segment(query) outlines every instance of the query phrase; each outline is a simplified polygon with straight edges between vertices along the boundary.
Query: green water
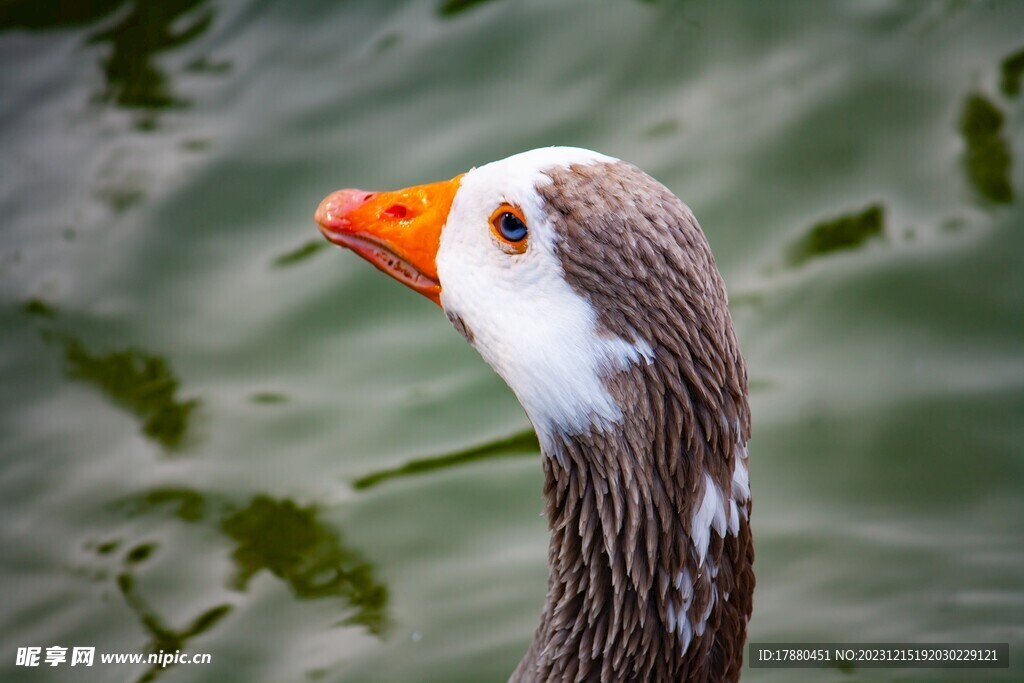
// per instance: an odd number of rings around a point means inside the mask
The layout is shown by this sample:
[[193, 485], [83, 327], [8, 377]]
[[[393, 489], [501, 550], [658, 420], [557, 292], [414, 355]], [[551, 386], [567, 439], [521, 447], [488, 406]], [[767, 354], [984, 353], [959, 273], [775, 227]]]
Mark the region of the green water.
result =
[[[321, 197], [339, 187], [392, 188], [441, 179], [514, 152], [549, 144], [581, 145], [628, 159], [658, 177], [692, 206], [708, 235], [727, 284], [751, 378], [755, 436], [750, 446], [758, 579], [752, 641], [1009, 641], [1012, 670], [746, 670], [745, 681], [1024, 681], [1024, 129], [1024, 2], [709, 2], [447, 0], [283, 3], [199, 0], [16, 0], [0, 3], [0, 591], [0, 681], [504, 681], [531, 639], [546, 586], [546, 537], [537, 449], [517, 401], [429, 302], [320, 241], [310, 217]], [[17, 647], [94, 645], [98, 652], [211, 652], [209, 666], [15, 667]]]

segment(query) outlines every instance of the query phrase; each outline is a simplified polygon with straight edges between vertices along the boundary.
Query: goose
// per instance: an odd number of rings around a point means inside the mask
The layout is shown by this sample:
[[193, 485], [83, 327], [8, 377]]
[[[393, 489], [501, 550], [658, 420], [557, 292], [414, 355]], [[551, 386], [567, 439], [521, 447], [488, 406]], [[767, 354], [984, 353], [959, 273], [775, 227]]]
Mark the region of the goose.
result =
[[454, 327], [507, 383], [525, 410], [541, 444], [546, 516], [550, 532], [548, 585], [542, 614], [532, 642], [509, 681], [518, 683], [556, 681], [735, 681], [739, 678], [754, 586], [747, 445], [751, 430], [746, 370], [727, 305], [727, 295], [706, 238], [689, 208], [666, 187], [632, 164], [582, 148], [547, 146], [474, 168], [452, 179], [385, 193], [344, 188], [326, 196], [314, 215], [323, 235], [439, 305]]

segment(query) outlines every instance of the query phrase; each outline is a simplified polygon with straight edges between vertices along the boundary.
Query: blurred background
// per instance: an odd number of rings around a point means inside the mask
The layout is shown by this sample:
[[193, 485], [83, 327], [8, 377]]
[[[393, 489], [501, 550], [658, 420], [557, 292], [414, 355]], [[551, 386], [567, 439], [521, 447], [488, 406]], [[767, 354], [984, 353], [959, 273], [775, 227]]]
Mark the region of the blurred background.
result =
[[[995, 641], [1011, 643], [1012, 670], [746, 670], [744, 681], [1020, 681], [1024, 620], [1024, 104], [1024, 2], [730, 2], [654, 0], [398, 0], [271, 2], [264, 0], [6, 0], [0, 6], [0, 679], [6, 681], [505, 681], [531, 639], [545, 591], [547, 539], [538, 452], [529, 424], [511, 393], [427, 301], [321, 240], [310, 217], [322, 196], [339, 187], [393, 188], [442, 179], [515, 152], [550, 144], [585, 146], [635, 162], [675, 191], [699, 216], [725, 278], [751, 379], [754, 437], [750, 445], [758, 583], [750, 637], [754, 641]], [[15, 667], [18, 646], [95, 646], [98, 652], [209, 652], [209, 666]]]

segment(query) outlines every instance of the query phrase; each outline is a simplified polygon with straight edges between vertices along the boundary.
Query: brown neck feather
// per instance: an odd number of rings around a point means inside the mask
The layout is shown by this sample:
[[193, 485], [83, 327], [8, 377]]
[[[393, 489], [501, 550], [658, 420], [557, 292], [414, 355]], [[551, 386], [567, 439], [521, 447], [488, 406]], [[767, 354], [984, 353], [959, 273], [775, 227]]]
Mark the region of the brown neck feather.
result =
[[[720, 535], [713, 531], [703, 564], [693, 543], [690, 524], [702, 493], [704, 473], [723, 468], [700, 467], [699, 462], [722, 457], [708, 444], [699, 458], [682, 447], [683, 429], [674, 435], [657, 427], [650, 403], [662, 399], [655, 389], [644, 400], [631, 402], [621, 434], [596, 433], [565, 439], [559, 458], [544, 456], [546, 509], [551, 533], [548, 562], [551, 571], [543, 615], [532, 645], [512, 681], [729, 681], [738, 679], [754, 584], [748, 500], [744, 504], [737, 531]], [[612, 384], [622, 386], [627, 376], [638, 379], [650, 373], [650, 368], [635, 367]], [[679, 425], [678, 404], [669, 404], [665, 417]], [[727, 481], [711, 474], [721, 491], [731, 491], [731, 471]], [[669, 612], [688, 623], [673, 626]], [[649, 437], [655, 432], [666, 436], [656, 442]]]
[[[542, 618], [531, 647], [511, 679], [515, 681], [735, 681], [739, 676], [754, 584], [749, 496], [736, 494], [732, 475], [738, 464], [745, 468], [750, 426], [746, 373], [727, 309], [724, 288], [703, 235], [688, 209], [670, 192], [631, 165], [619, 163], [552, 171], [552, 185], [541, 188], [566, 248], [560, 253], [567, 280], [596, 307], [603, 333], [648, 341], [655, 353], [654, 362], [608, 376], [604, 382], [622, 410], [623, 420], [616, 431], [563, 436], [558, 453], [545, 453], [547, 514], [551, 531], [548, 592]], [[727, 524], [710, 530], [705, 554], [701, 552], [701, 529], [692, 527], [710, 481], [728, 513], [734, 495], [737, 505]], [[641, 263], [623, 258], [627, 254], [640, 254]], [[642, 296], [622, 296], [623, 288]]]

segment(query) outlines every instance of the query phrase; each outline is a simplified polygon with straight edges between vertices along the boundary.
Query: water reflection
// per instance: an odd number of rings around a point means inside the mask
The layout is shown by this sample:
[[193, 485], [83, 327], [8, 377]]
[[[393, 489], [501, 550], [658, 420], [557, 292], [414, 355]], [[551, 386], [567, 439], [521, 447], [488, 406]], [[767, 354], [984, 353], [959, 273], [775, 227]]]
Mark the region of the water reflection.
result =
[[21, 310], [26, 314], [40, 317], [51, 318], [56, 315], [56, 311], [52, 305], [42, 299], [36, 298], [32, 298], [22, 303]]
[[799, 241], [789, 249], [789, 261], [791, 265], [800, 265], [811, 259], [838, 251], [852, 249], [860, 246], [872, 238], [884, 234], [885, 215], [884, 208], [880, 203], [871, 204], [861, 212], [849, 213], [814, 224]]
[[[108, 45], [100, 64], [105, 78], [103, 90], [95, 96], [98, 101], [112, 103], [126, 108], [151, 111], [185, 105], [188, 101], [174, 93], [168, 71], [156, 62], [160, 55], [189, 43], [205, 33], [213, 23], [215, 12], [208, 0], [84, 0], [80, 2], [67, 2], [59, 0], [18, 0], [0, 5], [0, 30], [22, 29], [49, 30], [91, 25], [106, 19], [116, 18], [112, 24], [88, 35], [87, 43]], [[185, 67], [192, 72], [222, 73], [231, 66], [226, 62], [211, 63], [207, 58], [198, 58]], [[140, 128], [151, 128], [157, 123], [154, 115], [139, 120]]]
[[[68, 378], [87, 382], [98, 388], [117, 405], [127, 410], [140, 420], [143, 434], [170, 449], [180, 446], [187, 434], [190, 417], [200, 402], [196, 398], [182, 399], [177, 396], [180, 383], [165, 358], [134, 348], [129, 348], [104, 354], [91, 352], [83, 341], [68, 333], [43, 330], [42, 336], [45, 340], [57, 342], [64, 347], [65, 374]], [[57, 315], [57, 310], [51, 303], [39, 298], [30, 298], [22, 303], [21, 312], [35, 317], [51, 319]]]
[[503, 439], [449, 454], [411, 460], [397, 467], [375, 471], [354, 481], [353, 486], [357, 489], [367, 489], [389, 479], [411, 476], [451, 467], [478, 460], [507, 455], [519, 455], [534, 456], [540, 449], [539, 441], [531, 429]]
[[1001, 89], [1004, 95], [1008, 97], [1016, 97], [1020, 91], [1020, 84], [1022, 76], [1024, 76], [1024, 48], [1023, 48], [1003, 59], [1001, 66]]
[[1005, 203], [1012, 201], [1013, 193], [1010, 179], [1011, 155], [1009, 144], [1003, 135], [1004, 113], [982, 93], [975, 93], [968, 96], [964, 104], [960, 127], [967, 146], [966, 167], [968, 178], [978, 193], [994, 202]]
[[[120, 562], [115, 570], [115, 584], [121, 597], [140, 623], [147, 637], [146, 643], [139, 649], [147, 655], [168, 653], [172, 655], [178, 652], [189, 652], [188, 644], [190, 640], [210, 630], [234, 608], [232, 604], [222, 603], [203, 610], [182, 628], [175, 628], [165, 623], [164, 619], [147, 601], [136, 584], [134, 571], [154, 557], [160, 546], [154, 542], [143, 542], [132, 546], [119, 555]], [[122, 549], [122, 541], [115, 539], [97, 543], [90, 543], [85, 546], [102, 558], [109, 558]], [[155, 680], [163, 672], [173, 666], [172, 661], [167, 664], [157, 663], [146, 668], [136, 680], [141, 683]], [[106, 569], [92, 572], [93, 580], [105, 582], [109, 575]]]
[[375, 569], [359, 552], [345, 545], [340, 536], [333, 528], [319, 520], [316, 506], [301, 506], [290, 500], [257, 495], [241, 509], [226, 502], [211, 502], [205, 493], [182, 487], [154, 489], [119, 504], [120, 511], [131, 516], [159, 509], [187, 523], [199, 523], [212, 517], [218, 529], [235, 544], [231, 554], [235, 572], [228, 583], [234, 590], [245, 591], [253, 577], [266, 570], [287, 584], [297, 599], [339, 598], [355, 611], [340, 623], [362, 625], [377, 636], [383, 634], [388, 626], [387, 610], [388, 589], [376, 576]]
[[62, 335], [59, 339], [65, 346], [65, 373], [69, 378], [82, 380], [96, 386], [113, 401], [133, 414], [142, 422], [142, 430], [149, 437], [169, 448], [175, 448], [182, 443], [193, 411], [199, 403], [197, 399], [181, 399], [177, 397], [179, 382], [166, 360], [162, 357], [131, 348], [102, 354], [92, 353], [80, 340]]
[[301, 507], [289, 500], [278, 500], [262, 495], [253, 499], [248, 506], [223, 518], [220, 529], [237, 543], [232, 555], [237, 570], [231, 585], [243, 591], [252, 577], [265, 569], [290, 585], [295, 596], [301, 599], [341, 597], [357, 611], [343, 622], [363, 625], [376, 634], [380, 634], [386, 626], [385, 610], [388, 598], [387, 588], [374, 577], [374, 568], [354, 551], [344, 546], [336, 533], [317, 519], [317, 511], [313, 506]]
[[159, 508], [168, 509], [172, 515], [186, 522], [192, 523], [201, 521], [206, 515], [206, 500], [204, 495], [188, 488], [168, 487], [150, 490], [140, 497], [126, 502], [123, 506], [127, 514], [133, 515]]
[[251, 402], [259, 404], [277, 404], [286, 402], [288, 399], [285, 394], [277, 392], [260, 392], [251, 395], [249, 399]]
[[279, 268], [294, 265], [306, 260], [314, 255], [328, 246], [327, 242], [321, 239], [311, 239], [299, 246], [278, 256], [273, 260], [272, 265]]
[[78, 2], [69, 2], [58, 0], [14, 0], [0, 5], [0, 30], [22, 29], [39, 30], [70, 28], [92, 24], [112, 14], [126, 0], [82, 0]]
[[643, 135], [648, 138], [658, 138], [671, 136], [679, 132], [682, 127], [681, 123], [676, 118], [667, 118], [655, 123], [644, 130]]
[[[214, 18], [214, 12], [207, 4], [207, 0], [135, 0], [129, 3], [129, 9], [118, 22], [109, 28], [94, 34], [88, 39], [90, 43], [107, 43], [110, 47], [110, 54], [102, 63], [107, 85], [100, 99], [126, 107], [154, 109], [183, 105], [184, 101], [172, 94], [167, 75], [153, 62], [159, 54], [179, 47], [193, 40], [208, 30]], [[182, 21], [185, 14], [191, 14], [187, 21]]]
[[[176, 629], [164, 623], [163, 619], [148, 605], [135, 588], [135, 583], [131, 572], [125, 571], [117, 575], [117, 586], [127, 604], [137, 616], [150, 639], [145, 648], [147, 653], [157, 654], [183, 652], [189, 651], [187, 644], [190, 639], [209, 630], [231, 611], [232, 605], [226, 603], [214, 606], [197, 615], [188, 625], [181, 629]], [[150, 666], [137, 681], [141, 683], [147, 683], [156, 679], [160, 674], [174, 666], [157, 663]], [[126, 563], [137, 564], [143, 560], [132, 557], [133, 548], [126, 559]]]
[[439, 5], [438, 12], [442, 17], [449, 17], [457, 15], [465, 11], [491, 0], [446, 0]]

